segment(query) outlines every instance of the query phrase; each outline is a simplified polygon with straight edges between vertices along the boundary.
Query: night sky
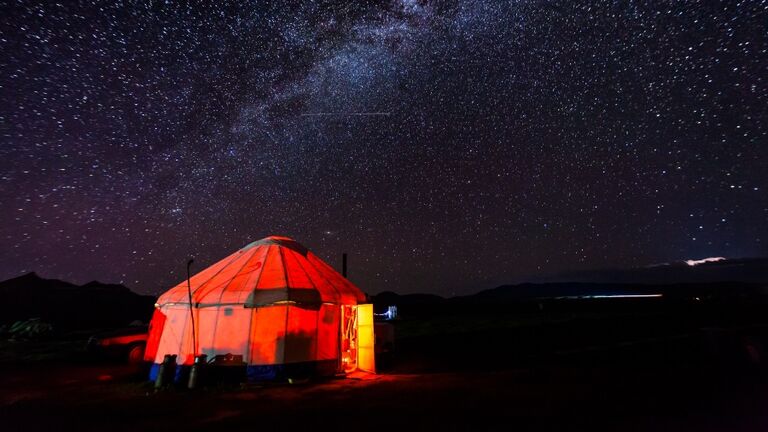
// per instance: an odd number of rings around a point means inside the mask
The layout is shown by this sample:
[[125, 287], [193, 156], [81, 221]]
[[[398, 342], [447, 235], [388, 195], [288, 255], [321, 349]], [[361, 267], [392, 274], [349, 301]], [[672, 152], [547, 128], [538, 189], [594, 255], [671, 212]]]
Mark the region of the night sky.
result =
[[338, 268], [344, 251], [350, 253], [350, 278], [369, 294], [384, 291], [462, 294], [567, 270], [638, 266], [706, 256], [744, 257], [768, 255], [768, 2], [454, 1], [368, 1], [345, 0], [185, 6], [174, 2], [2, 2], [0, 8], [0, 279], [30, 272], [80, 283], [95, 280], [124, 284], [137, 291], [156, 294], [183, 280], [186, 257], [195, 256], [197, 271], [254, 240], [273, 234], [290, 235]]

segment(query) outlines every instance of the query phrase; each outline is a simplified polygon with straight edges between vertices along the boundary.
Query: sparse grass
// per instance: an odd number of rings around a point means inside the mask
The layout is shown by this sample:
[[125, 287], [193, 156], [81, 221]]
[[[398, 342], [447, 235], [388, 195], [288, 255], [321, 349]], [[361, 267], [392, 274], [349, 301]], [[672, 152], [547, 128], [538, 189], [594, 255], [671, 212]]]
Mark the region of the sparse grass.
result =
[[86, 340], [71, 340], [49, 339], [47, 340], [21, 341], [14, 341], [4, 340], [0, 341], [0, 363], [10, 363], [49, 362], [77, 360], [81, 359], [86, 355], [85, 348]]
[[534, 329], [544, 326], [554, 326], [566, 324], [570, 322], [597, 320], [605, 321], [630, 317], [637, 318], [650, 316], [654, 314], [592, 312], [587, 311], [577, 312], [548, 312], [480, 313], [439, 315], [423, 318], [405, 318], [394, 321], [396, 338], [401, 339], [413, 337], [423, 337], [445, 335], [458, 335], [486, 331], [500, 331], [514, 329]]
[[454, 315], [436, 316], [425, 319], [403, 319], [399, 321], [395, 321], [396, 337], [401, 338], [456, 334], [468, 333], [490, 329], [517, 328], [541, 324], [545, 319], [540, 316], [532, 315], [499, 315], [495, 316], [481, 315], [459, 316]]

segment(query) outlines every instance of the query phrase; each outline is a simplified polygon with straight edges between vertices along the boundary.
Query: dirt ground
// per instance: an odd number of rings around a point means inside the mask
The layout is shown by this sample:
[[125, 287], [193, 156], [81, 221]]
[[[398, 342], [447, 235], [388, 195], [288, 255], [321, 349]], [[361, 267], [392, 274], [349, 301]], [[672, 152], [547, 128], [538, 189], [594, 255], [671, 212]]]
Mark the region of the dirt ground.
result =
[[[768, 325], [725, 328], [678, 327], [645, 318], [631, 325], [617, 321], [582, 324], [575, 320], [555, 326], [537, 325], [514, 330], [495, 323], [481, 332], [407, 332], [407, 326], [401, 327], [395, 355], [379, 375], [356, 374], [345, 379], [316, 380], [300, 385], [279, 384], [216, 386], [194, 391], [171, 389], [155, 392], [145, 372], [127, 365], [94, 360], [82, 352], [83, 342], [0, 343], [0, 431], [245, 430], [349, 429], [382, 430], [536, 430], [685, 431], [768, 431]], [[441, 321], [431, 320], [430, 326], [446, 329]]]
[[0, 375], [0, 420], [4, 431], [67, 430], [240, 430], [276, 427], [280, 430], [315, 428], [364, 428], [374, 430], [538, 430], [759, 431], [768, 430], [768, 387], [762, 372], [724, 374], [720, 371], [680, 367], [667, 368], [575, 365], [551, 365], [518, 369], [409, 374], [391, 373], [375, 375], [359, 374], [343, 379], [317, 381], [301, 385], [278, 384], [206, 389], [198, 391], [169, 390], [156, 392], [130, 366], [105, 364], [60, 364], [4, 367]]

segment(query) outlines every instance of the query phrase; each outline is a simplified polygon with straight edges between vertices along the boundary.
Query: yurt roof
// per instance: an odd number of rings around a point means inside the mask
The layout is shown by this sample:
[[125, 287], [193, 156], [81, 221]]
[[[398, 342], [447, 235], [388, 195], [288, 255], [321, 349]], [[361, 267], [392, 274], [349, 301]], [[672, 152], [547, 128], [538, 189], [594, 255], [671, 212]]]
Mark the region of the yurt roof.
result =
[[[281, 236], [271, 236], [251, 243], [191, 277], [192, 302], [195, 307], [206, 307], [228, 305], [241, 305], [247, 307], [258, 307], [286, 303], [313, 305], [325, 303], [338, 304], [357, 304], [365, 301], [364, 293], [329, 265], [293, 239]], [[157, 302], [159, 306], [189, 304], [186, 279], [160, 296]]]

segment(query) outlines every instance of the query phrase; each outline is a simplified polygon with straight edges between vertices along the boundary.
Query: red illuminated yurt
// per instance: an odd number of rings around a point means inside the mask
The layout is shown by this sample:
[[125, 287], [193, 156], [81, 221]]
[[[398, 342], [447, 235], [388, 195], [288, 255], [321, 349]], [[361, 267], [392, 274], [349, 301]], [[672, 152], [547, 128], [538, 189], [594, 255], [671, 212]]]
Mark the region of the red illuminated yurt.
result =
[[150, 379], [155, 379], [159, 365], [167, 354], [176, 355], [180, 367], [190, 366], [196, 357], [203, 354], [212, 359], [228, 354], [244, 360], [249, 379], [271, 379], [289, 376], [296, 371], [330, 374], [357, 369], [374, 371], [373, 340], [373, 310], [363, 292], [330, 266], [297, 242], [287, 237], [272, 236], [251, 243], [195, 275], [189, 281], [192, 299], [190, 306], [187, 280], [183, 281], [159, 297], [151, 324], [145, 359], [154, 363]]

